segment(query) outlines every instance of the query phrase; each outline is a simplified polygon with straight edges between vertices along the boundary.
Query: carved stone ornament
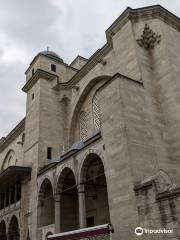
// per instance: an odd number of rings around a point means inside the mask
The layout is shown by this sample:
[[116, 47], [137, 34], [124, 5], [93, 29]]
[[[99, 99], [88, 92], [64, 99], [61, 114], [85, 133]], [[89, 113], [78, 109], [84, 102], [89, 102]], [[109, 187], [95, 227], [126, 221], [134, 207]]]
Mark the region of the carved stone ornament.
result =
[[143, 31], [143, 35], [142, 33], [141, 38], [137, 39], [137, 44], [138, 42], [139, 46], [144, 48], [148, 50], [154, 48], [157, 43], [158, 45], [161, 41], [161, 35], [157, 34], [151, 29], [150, 28], [148, 24], [145, 24], [144, 30]]

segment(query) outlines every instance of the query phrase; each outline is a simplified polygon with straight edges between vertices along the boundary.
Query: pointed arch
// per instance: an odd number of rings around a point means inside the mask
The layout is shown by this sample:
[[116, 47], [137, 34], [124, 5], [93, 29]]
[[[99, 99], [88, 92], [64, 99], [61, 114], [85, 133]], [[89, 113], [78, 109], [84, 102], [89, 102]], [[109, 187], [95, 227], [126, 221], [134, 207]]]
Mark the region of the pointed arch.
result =
[[7, 240], [6, 226], [6, 224], [4, 220], [3, 219], [0, 223], [0, 239], [3, 240]]
[[84, 160], [80, 171], [80, 185], [84, 185], [85, 199], [86, 219], [86, 223], [87, 227], [92, 227], [92, 226], [104, 224], [111, 221], [110, 220], [109, 204], [108, 197], [107, 184], [103, 162], [99, 155], [95, 153], [89, 153]]
[[54, 200], [53, 187], [51, 181], [47, 178], [45, 178], [40, 187], [40, 189], [38, 195], [38, 227], [47, 226], [53, 224], [54, 224], [54, 208], [55, 208], [54, 204]]
[[79, 114], [82, 104], [84, 101], [86, 97], [93, 87], [97, 84], [101, 82], [102, 82], [102, 84], [107, 81], [112, 77], [108, 75], [102, 75], [90, 80], [89, 82], [82, 90], [79, 94], [79, 98], [77, 100], [74, 105], [74, 108], [72, 112], [70, 123], [69, 141], [69, 143], [71, 146], [74, 142], [75, 140], [75, 132], [76, 124], [78, 120]]
[[11, 217], [13, 218], [11, 218], [8, 230], [8, 235], [9, 239], [14, 239], [19, 240], [20, 238], [19, 223], [17, 218], [14, 214], [14, 216]]
[[60, 203], [61, 203], [59, 216], [60, 218], [60, 226], [58, 226], [61, 231], [61, 232], [74, 230], [79, 228], [79, 214], [78, 197], [78, 193], [75, 176], [73, 172], [69, 167], [65, 167], [62, 171], [59, 177], [57, 185], [57, 189], [56, 191], [60, 198]]
[[3, 162], [2, 167], [1, 169], [4, 170], [8, 167], [10, 166], [14, 166], [17, 165], [17, 158], [14, 150], [12, 149], [10, 149], [7, 153], [5, 157]]

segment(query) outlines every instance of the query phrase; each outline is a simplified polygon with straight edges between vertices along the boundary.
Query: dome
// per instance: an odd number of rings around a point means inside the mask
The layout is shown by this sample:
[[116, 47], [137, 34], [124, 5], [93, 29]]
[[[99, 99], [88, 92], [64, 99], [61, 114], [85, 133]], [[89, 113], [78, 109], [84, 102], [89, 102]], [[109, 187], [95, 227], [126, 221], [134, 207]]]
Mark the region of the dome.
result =
[[62, 61], [63, 61], [58, 54], [52, 51], [49, 51], [48, 49], [44, 51], [42, 51], [38, 54], [40, 54], [51, 57], [56, 58], [57, 58]]

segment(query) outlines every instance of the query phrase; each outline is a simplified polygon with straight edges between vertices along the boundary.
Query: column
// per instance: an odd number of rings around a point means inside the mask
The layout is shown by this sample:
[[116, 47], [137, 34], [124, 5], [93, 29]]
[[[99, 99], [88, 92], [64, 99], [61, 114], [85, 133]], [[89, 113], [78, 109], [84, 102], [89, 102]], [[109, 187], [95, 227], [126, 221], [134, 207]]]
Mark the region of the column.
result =
[[8, 196], [9, 200], [8, 198], [9, 208], [11, 204], [11, 200], [12, 190], [13, 189], [9, 188], [8, 192]]
[[0, 193], [0, 210], [1, 210], [2, 198], [2, 193]]
[[80, 184], [78, 185], [78, 189], [79, 205], [79, 220], [80, 228], [85, 228], [86, 226], [86, 206], [85, 191], [85, 186], [84, 184]]
[[61, 229], [61, 195], [59, 194], [57, 194], [55, 198], [55, 233], [60, 233]]
[[4, 196], [2, 192], [0, 194], [0, 209], [1, 211], [4, 207]]
[[4, 193], [1, 193], [0, 197], [1, 199], [1, 210], [4, 209]]
[[8, 232], [7, 234], [7, 240], [8, 240], [12, 239], [10, 234]]
[[17, 186], [17, 201], [21, 200], [21, 184], [18, 183]]
[[15, 193], [14, 200], [16, 206], [17, 198], [17, 184], [15, 184]]
[[4, 192], [4, 211], [6, 207], [7, 196], [7, 192]]

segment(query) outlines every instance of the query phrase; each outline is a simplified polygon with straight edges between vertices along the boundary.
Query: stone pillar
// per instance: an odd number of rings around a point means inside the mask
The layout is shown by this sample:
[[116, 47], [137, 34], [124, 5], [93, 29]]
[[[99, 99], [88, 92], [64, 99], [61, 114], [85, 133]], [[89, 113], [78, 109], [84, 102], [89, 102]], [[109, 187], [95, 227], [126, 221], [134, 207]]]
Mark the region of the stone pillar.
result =
[[7, 196], [7, 192], [4, 192], [4, 210], [6, 208], [6, 204]]
[[0, 193], [0, 209], [1, 211], [4, 207], [4, 198], [2, 197], [4, 197], [3, 193]]
[[1, 210], [2, 198], [2, 193], [0, 193], [0, 210]]
[[17, 200], [18, 202], [21, 198], [21, 186], [18, 182], [17, 187]]
[[11, 236], [8, 232], [7, 236], [7, 240], [10, 240], [11, 238]]
[[59, 194], [57, 194], [55, 198], [55, 233], [60, 233], [61, 229], [61, 195]]
[[86, 206], [85, 191], [85, 186], [84, 184], [80, 184], [78, 185], [78, 189], [79, 205], [79, 222], [80, 228], [85, 228], [86, 226]]
[[16, 206], [17, 198], [17, 184], [15, 184], [15, 193], [14, 200]]
[[11, 202], [12, 188], [11, 190], [11, 187], [8, 191], [8, 202], [10, 208]]

